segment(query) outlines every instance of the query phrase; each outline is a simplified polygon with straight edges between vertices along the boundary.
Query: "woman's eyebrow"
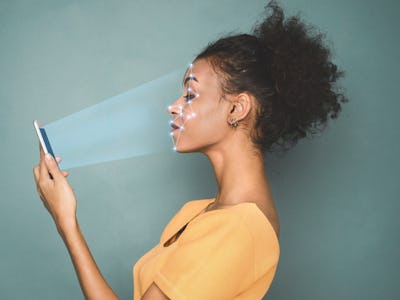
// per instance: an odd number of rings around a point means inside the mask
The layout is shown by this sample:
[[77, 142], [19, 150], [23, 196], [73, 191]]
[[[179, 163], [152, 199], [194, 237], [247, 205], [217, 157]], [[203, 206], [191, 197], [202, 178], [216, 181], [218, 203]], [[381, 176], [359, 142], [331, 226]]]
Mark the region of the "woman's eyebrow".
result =
[[183, 86], [185, 86], [188, 81], [193, 80], [197, 82], [198, 82], [197, 78], [195, 76], [191, 75], [189, 76], [184, 79]]

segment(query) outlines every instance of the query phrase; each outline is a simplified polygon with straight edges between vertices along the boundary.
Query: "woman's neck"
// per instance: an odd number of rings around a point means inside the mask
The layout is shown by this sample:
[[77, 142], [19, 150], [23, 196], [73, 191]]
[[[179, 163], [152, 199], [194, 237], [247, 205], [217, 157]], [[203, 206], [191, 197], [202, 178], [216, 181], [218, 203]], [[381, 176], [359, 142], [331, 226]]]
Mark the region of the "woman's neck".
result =
[[235, 205], [244, 202], [254, 202], [264, 207], [270, 197], [272, 201], [272, 195], [270, 190], [265, 172], [263, 155], [253, 147], [253, 146], [248, 140], [234, 140], [229, 143], [216, 147], [205, 152], [210, 160], [213, 167], [218, 186], [218, 192], [213, 208], [218, 208]]
[[277, 211], [269, 184], [264, 165], [264, 159], [261, 153], [255, 149], [252, 143], [244, 138], [232, 140], [224, 145], [217, 145], [203, 152], [209, 157], [212, 164], [218, 185], [218, 192], [215, 202], [210, 204], [206, 210], [213, 210], [236, 205], [241, 203], [248, 202], [255, 203], [268, 219], [279, 237], [279, 220]]

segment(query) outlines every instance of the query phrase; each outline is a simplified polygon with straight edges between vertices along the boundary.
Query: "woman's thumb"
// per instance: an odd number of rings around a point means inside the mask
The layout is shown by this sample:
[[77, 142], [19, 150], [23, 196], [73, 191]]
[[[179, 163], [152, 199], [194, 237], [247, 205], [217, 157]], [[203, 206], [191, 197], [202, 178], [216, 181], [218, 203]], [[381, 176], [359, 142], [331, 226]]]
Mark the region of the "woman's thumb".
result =
[[61, 172], [55, 160], [51, 154], [47, 153], [46, 155], [45, 153], [45, 161], [48, 171], [52, 176], [54, 178], [58, 178], [56, 177], [62, 176]]

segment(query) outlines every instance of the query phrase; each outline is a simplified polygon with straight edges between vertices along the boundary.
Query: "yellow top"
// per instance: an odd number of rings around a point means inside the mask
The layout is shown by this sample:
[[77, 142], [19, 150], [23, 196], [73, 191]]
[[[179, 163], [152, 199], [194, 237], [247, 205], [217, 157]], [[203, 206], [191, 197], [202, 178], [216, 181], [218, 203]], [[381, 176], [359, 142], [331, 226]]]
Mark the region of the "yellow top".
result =
[[[139, 260], [133, 268], [134, 286], [134, 300], [140, 300], [145, 292], [153, 282], [171, 299], [176, 300], [186, 299], [190, 300], [261, 299], [269, 288], [274, 276], [278, 263], [280, 251], [279, 244], [275, 231], [266, 217], [256, 204], [248, 202], [222, 209], [203, 212], [215, 199], [188, 201], [172, 219], [162, 233], [159, 243]], [[182, 228], [181, 233], [178, 237], [173, 238]], [[164, 245], [169, 239], [169, 246]]]

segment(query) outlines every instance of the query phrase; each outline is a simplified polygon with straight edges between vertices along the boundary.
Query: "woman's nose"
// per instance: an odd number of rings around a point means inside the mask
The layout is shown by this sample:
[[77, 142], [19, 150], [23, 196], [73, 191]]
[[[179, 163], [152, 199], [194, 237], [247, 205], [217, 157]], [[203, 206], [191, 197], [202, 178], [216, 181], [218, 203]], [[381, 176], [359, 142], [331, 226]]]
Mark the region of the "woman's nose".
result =
[[176, 115], [177, 115], [181, 112], [182, 108], [182, 107], [180, 103], [180, 98], [175, 101], [175, 102], [168, 106], [168, 113], [173, 116]]

